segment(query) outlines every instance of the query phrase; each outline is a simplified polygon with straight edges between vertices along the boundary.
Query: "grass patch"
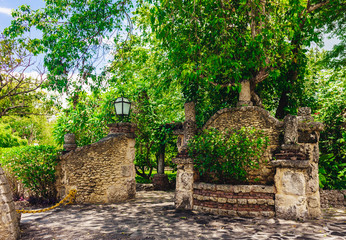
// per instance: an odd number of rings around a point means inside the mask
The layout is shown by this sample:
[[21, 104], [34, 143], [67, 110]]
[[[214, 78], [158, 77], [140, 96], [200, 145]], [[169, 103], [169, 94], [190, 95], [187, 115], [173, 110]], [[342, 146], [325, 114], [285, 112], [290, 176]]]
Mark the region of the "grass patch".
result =
[[[153, 175], [157, 174], [157, 171], [153, 170], [150, 179], [146, 179], [136, 174], [136, 177], [135, 178], [137, 183], [152, 183], [152, 179]], [[169, 182], [173, 182], [174, 181], [175, 183], [176, 177], [176, 172], [170, 171], [165, 171], [165, 174], [168, 176]], [[146, 174], [150, 173], [148, 172], [150, 171], [146, 172]]]

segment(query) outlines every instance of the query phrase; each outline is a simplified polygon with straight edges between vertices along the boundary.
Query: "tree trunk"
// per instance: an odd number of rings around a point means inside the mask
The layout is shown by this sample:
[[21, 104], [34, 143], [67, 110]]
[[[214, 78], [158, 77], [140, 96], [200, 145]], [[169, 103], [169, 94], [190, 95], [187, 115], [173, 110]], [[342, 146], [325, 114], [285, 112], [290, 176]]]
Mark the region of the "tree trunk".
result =
[[157, 173], [160, 174], [164, 174], [164, 167], [165, 151], [165, 144], [162, 144], [160, 148], [160, 150], [158, 158], [158, 169]]
[[278, 107], [276, 111], [275, 117], [279, 119], [283, 119], [287, 113], [285, 109], [287, 107], [288, 107], [289, 100], [288, 95], [289, 91], [287, 90], [283, 90], [280, 98]]
[[252, 106], [253, 104], [251, 100], [251, 91], [250, 82], [249, 80], [245, 80], [241, 82], [241, 90], [239, 94], [239, 100], [237, 105], [238, 107], [245, 106]]

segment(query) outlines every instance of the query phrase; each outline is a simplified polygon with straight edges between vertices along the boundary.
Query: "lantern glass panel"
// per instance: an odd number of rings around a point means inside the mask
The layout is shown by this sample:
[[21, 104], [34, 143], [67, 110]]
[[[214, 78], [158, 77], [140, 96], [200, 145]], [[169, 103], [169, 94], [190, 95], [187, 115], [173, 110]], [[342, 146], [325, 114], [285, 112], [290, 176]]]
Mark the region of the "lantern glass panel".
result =
[[128, 102], [124, 102], [123, 105], [123, 114], [125, 115], [129, 115], [130, 109], [130, 103]]
[[125, 115], [129, 115], [130, 109], [131, 104], [128, 99], [123, 97], [120, 97], [115, 100], [114, 105], [117, 116], [118, 115], [124, 116]]

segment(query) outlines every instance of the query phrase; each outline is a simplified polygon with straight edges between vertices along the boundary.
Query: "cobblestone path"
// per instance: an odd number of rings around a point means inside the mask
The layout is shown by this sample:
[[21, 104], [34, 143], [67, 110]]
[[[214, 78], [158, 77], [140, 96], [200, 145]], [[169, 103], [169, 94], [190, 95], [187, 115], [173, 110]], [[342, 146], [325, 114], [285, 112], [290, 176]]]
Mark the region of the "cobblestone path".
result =
[[191, 211], [176, 211], [173, 202], [174, 192], [149, 191], [137, 192], [137, 199], [123, 203], [107, 205], [73, 205], [59, 208], [49, 212], [34, 214], [23, 214], [21, 221], [22, 239], [59, 239], [63, 240], [76, 239], [209, 239], [302, 239], [306, 240], [313, 239], [338, 239], [342, 240], [346, 239], [346, 209], [332, 209], [324, 210], [324, 218], [319, 220], [300, 222], [277, 219], [257, 219], [235, 218], [202, 214]]

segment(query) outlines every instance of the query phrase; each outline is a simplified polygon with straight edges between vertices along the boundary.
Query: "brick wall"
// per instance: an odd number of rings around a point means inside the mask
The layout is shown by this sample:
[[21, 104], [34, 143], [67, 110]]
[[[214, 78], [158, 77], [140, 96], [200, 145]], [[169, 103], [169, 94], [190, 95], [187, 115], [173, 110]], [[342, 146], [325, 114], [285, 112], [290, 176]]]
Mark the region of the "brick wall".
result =
[[246, 217], [257, 217], [261, 216], [268, 217], [273, 217], [275, 214], [275, 201], [274, 186], [254, 185], [222, 185], [202, 183], [194, 183], [193, 188], [193, 209], [198, 211], [215, 214]]

